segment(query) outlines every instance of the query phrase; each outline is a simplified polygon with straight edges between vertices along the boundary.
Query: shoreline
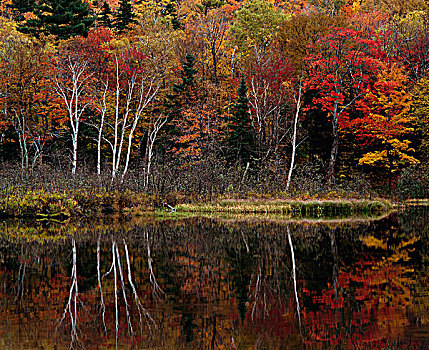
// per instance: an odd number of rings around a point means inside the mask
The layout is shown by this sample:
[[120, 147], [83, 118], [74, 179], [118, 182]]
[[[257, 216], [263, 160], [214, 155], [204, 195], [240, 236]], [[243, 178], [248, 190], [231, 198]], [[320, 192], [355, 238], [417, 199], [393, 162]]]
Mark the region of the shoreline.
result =
[[[39, 190], [35, 191], [11, 191], [0, 193], [0, 218], [23, 218], [41, 220], [63, 221], [72, 218], [86, 218], [118, 215], [123, 216], [150, 216], [165, 213], [176, 213], [176, 215], [203, 214], [272, 214], [292, 217], [309, 218], [335, 218], [359, 216], [376, 216], [407, 204], [407, 202], [395, 203], [390, 200], [378, 198], [371, 199], [349, 198], [308, 198], [304, 199], [286, 198], [257, 198], [247, 199], [221, 198], [209, 202], [169, 203], [162, 199], [143, 193], [136, 193], [128, 190], [124, 192], [90, 191], [72, 191], [68, 190], [48, 192]], [[410, 205], [422, 205], [417, 203], [429, 204], [429, 200], [412, 202]]]
[[348, 217], [358, 214], [377, 214], [390, 211], [394, 206], [390, 201], [383, 199], [365, 200], [367, 199], [316, 199], [301, 200], [289, 199], [259, 200], [224, 200], [212, 203], [190, 204], [181, 204], [176, 207], [176, 211], [180, 213], [220, 213], [243, 214], [280, 214], [292, 217], [314, 218], [343, 216]]

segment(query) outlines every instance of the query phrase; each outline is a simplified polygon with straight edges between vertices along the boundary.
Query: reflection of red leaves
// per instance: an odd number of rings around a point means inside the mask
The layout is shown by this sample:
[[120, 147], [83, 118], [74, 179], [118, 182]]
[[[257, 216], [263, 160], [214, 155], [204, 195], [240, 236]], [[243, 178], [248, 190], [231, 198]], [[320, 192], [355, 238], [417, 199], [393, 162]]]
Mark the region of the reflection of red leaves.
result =
[[[304, 288], [303, 293], [309, 296], [313, 303], [312, 311], [304, 308], [302, 318], [309, 333], [306, 343], [314, 345], [313, 341], [326, 342], [333, 346], [341, 344], [344, 346], [358, 342], [367, 346], [374, 344], [386, 344], [389, 337], [397, 337], [399, 332], [404, 332], [404, 326], [408, 323], [404, 306], [410, 303], [402, 281], [406, 278], [406, 270], [404, 266], [380, 262], [377, 266], [371, 261], [361, 261], [356, 263], [352, 271], [339, 271], [337, 280], [338, 284], [336, 289], [331, 285], [317, 293]], [[314, 307], [318, 311], [313, 311]]]

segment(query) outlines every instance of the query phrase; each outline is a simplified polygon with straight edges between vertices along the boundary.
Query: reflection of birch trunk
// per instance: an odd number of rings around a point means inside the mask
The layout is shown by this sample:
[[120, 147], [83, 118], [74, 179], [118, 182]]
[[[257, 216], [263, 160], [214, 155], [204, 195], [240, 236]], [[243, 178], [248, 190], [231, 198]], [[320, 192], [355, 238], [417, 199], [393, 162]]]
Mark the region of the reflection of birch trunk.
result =
[[[338, 282], [338, 251], [337, 247], [335, 234], [335, 230], [331, 230], [330, 233], [331, 247], [331, 251], [333, 259], [333, 268], [332, 277], [334, 290], [335, 300], [338, 300], [339, 288], [341, 291], [341, 287]], [[337, 319], [342, 317], [340, 312], [338, 308], [336, 308], [334, 313], [336, 320], [337, 321], [339, 320]]]
[[127, 301], [125, 288], [120, 260], [119, 254], [116, 242], [112, 238], [112, 264], [109, 270], [103, 277], [107, 276], [109, 274], [113, 271], [114, 277], [114, 284], [115, 318], [115, 332], [116, 346], [118, 341], [119, 321], [119, 313], [118, 290], [118, 271], [119, 271], [121, 282], [123, 295], [126, 308], [126, 313], [128, 328], [131, 335], [133, 335], [133, 332], [130, 319], [128, 302]]
[[118, 248], [116, 243], [115, 241], [115, 246], [117, 261], [117, 265], [121, 281], [122, 291], [123, 296], [125, 305], [127, 321], [129, 331], [131, 336], [133, 335], [133, 331], [129, 310], [129, 304], [128, 304], [123, 274], [122, 268], [121, 261]]
[[15, 286], [16, 294], [14, 302], [16, 302], [18, 298], [22, 301], [22, 299], [24, 291], [24, 282], [26, 270], [27, 260], [25, 257], [24, 260], [20, 262], [20, 265], [18, 273], [18, 277]]
[[117, 348], [118, 340], [119, 320], [118, 305], [118, 301], [117, 280], [116, 262], [115, 255], [115, 243], [112, 239], [112, 265], [114, 273], [114, 286], [115, 306], [115, 340], [116, 346]]
[[[119, 249], [117, 244], [112, 238], [112, 263], [110, 269], [102, 276], [105, 277], [113, 271], [114, 277], [114, 287], [115, 309], [115, 329], [116, 345], [118, 340], [119, 322], [119, 306], [118, 293], [121, 293], [118, 289], [118, 273], [120, 281], [123, 299], [124, 299], [127, 323], [129, 332], [132, 337], [134, 334], [130, 310], [130, 304], [128, 303], [127, 292], [124, 275], [121, 263], [121, 259]], [[142, 335], [143, 331], [143, 316], [144, 316], [150, 332], [152, 331], [151, 325], [153, 325], [157, 328], [155, 322], [147, 310], [143, 307], [132, 279], [131, 268], [127, 243], [123, 240], [126, 258], [127, 272], [128, 282], [132, 290], [133, 297], [136, 305], [139, 316], [140, 332]], [[101, 278], [99, 282], [101, 292]], [[104, 321], [104, 313], [103, 315], [103, 323]], [[104, 301], [102, 301], [102, 302], [104, 306]]]
[[289, 225], [288, 227], [287, 225], [287, 231], [289, 244], [290, 246], [292, 262], [292, 274], [294, 285], [294, 290], [297, 308], [297, 312], [299, 324], [300, 329], [301, 327], [300, 308], [299, 299], [297, 290], [296, 271], [296, 266], [295, 261], [294, 250], [291, 238]]
[[64, 309], [63, 315], [59, 323], [59, 325], [62, 323], [68, 312], [70, 316], [71, 326], [71, 338], [70, 349], [74, 348], [79, 342], [77, 331], [77, 309], [78, 295], [77, 272], [77, 262], [76, 243], [74, 238], [72, 241], [73, 245], [72, 249], [73, 257], [72, 263], [71, 284], [68, 301]]
[[104, 332], [107, 333], [107, 330], [105, 322], [105, 305], [103, 296], [103, 292], [101, 280], [100, 261], [100, 237], [98, 237], [97, 244], [97, 271], [98, 283], [100, 291], [100, 296], [101, 312], [102, 316], [103, 328]]
[[259, 298], [259, 296], [261, 288], [262, 270], [261, 266], [261, 262], [259, 262], [259, 266], [258, 268], [259, 272], [257, 276], [255, 289], [253, 294], [254, 304], [252, 310], [251, 316], [252, 322], [254, 319], [254, 313], [255, 313]]
[[159, 298], [166, 295], [157, 282], [153, 269], [152, 263], [151, 252], [149, 241], [149, 236], [148, 231], [145, 231], [145, 235], [147, 247], [148, 265], [150, 276], [149, 276], [152, 287], [154, 297]]
[[140, 323], [141, 331], [142, 333], [142, 314], [145, 316], [148, 327], [151, 332], [151, 325], [150, 327], [151, 322], [157, 329], [157, 327], [155, 322], [149, 313], [142, 305], [136, 289], [134, 284], [132, 280], [131, 271], [130, 261], [129, 257], [128, 248], [126, 243], [124, 239], [123, 241], [126, 255], [127, 266], [128, 272], [128, 280], [132, 289], [135, 302], [136, 303], [139, 314]]
[[250, 251], [249, 246], [245, 237], [243, 231], [240, 231], [241, 234], [245, 245], [247, 254], [249, 254]]

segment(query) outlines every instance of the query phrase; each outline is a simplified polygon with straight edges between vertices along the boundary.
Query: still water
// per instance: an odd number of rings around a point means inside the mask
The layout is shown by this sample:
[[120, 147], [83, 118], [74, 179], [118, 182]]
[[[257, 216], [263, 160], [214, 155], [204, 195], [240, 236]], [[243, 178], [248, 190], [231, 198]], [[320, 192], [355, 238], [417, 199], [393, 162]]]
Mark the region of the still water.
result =
[[174, 220], [153, 220], [102, 222], [92, 221], [66, 225], [12, 221], [0, 223], [0, 349], [106, 349], [424, 349], [429, 348], [429, 210], [424, 208], [414, 207], [378, 220], [359, 220], [320, 222], [292, 222], [284, 220], [256, 219], [241, 220], [197, 218]]

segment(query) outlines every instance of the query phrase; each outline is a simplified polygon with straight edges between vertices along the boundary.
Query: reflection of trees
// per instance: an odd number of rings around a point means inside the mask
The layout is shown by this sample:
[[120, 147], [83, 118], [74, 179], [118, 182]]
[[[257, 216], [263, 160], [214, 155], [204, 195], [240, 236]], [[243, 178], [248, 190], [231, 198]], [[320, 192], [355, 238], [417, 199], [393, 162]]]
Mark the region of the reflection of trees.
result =
[[13, 289], [13, 294], [15, 294], [15, 299], [14, 301], [15, 303], [18, 299], [21, 306], [22, 303], [22, 299], [24, 294], [25, 289], [24, 282], [26, 274], [26, 270], [28, 258], [25, 253], [23, 246], [21, 249], [21, 255], [19, 260], [19, 264], [18, 277], [17, 277], [15, 285]]
[[[50, 319], [63, 320], [56, 341], [62, 346], [70, 343], [74, 323], [76, 337], [87, 347], [96, 344], [118, 343], [118, 347], [178, 348], [182, 347], [212, 349], [223, 348], [280, 348], [285, 342], [294, 349], [318, 342], [332, 346], [369, 346], [369, 339], [386, 340], [389, 336], [382, 324], [394, 316], [397, 323], [389, 325], [393, 329], [405, 329], [409, 323], [406, 317], [426, 322], [421, 316], [426, 307], [427, 284], [413, 285], [410, 274], [426, 245], [411, 234], [412, 230], [406, 233], [394, 219], [372, 224], [353, 224], [340, 226], [287, 224], [266, 222], [239, 222], [227, 223], [206, 219], [140, 224], [124, 229], [94, 230], [94, 234], [69, 238], [63, 242], [44, 244], [0, 239], [0, 297], [8, 303], [8, 312], [19, 314], [33, 310], [43, 325], [48, 325]], [[419, 295], [422, 308], [408, 308], [408, 314], [402, 305], [410, 305]], [[6, 317], [4, 303], [0, 308], [1, 319]], [[52, 300], [64, 300], [65, 305], [55, 305]], [[355, 338], [358, 331], [362, 339]]]
[[[247, 311], [247, 305], [249, 301], [249, 291], [251, 280], [251, 273], [254, 268], [254, 259], [250, 252], [249, 246], [243, 232], [240, 232], [244, 240], [235, 245], [228, 245], [225, 247], [226, 257], [231, 269], [229, 276], [232, 283], [232, 287], [235, 291], [235, 294], [237, 298], [237, 308], [241, 320], [241, 324], [244, 325], [244, 322]], [[253, 245], [252, 250], [253, 252]]]
[[[160, 299], [160, 298], [165, 296], [165, 294], [161, 287], [159, 285], [156, 278], [153, 267], [153, 260], [151, 255], [151, 251], [149, 239], [149, 231], [145, 229], [144, 234], [146, 242], [147, 258], [147, 262], [149, 270], [149, 279], [152, 286], [152, 293], [155, 298]], [[129, 262], [127, 245], [125, 246], [127, 258], [128, 263]]]
[[420, 240], [416, 243], [416, 248], [419, 252], [418, 259], [412, 259], [417, 261], [417, 265], [415, 268], [416, 282], [411, 291], [414, 302], [410, 308], [408, 316], [414, 324], [425, 326], [429, 325], [429, 296], [428, 287], [429, 283], [428, 279], [429, 273], [429, 207], [409, 207], [399, 218], [400, 229], [408, 236], [419, 236]]
[[299, 323], [299, 327], [301, 330], [301, 325], [300, 306], [298, 292], [297, 288], [296, 267], [295, 257], [293, 245], [291, 237], [290, 230], [289, 226], [287, 226], [287, 234], [291, 252], [292, 268], [292, 276], [293, 280], [295, 297], [296, 303], [297, 315]]
[[[391, 337], [399, 339], [410, 324], [406, 314], [406, 308], [413, 303], [410, 292], [413, 284], [411, 262], [415, 261], [416, 237], [403, 234], [397, 224], [396, 217], [393, 217], [368, 226], [357, 235], [352, 236], [347, 228], [340, 231], [330, 230], [329, 234], [331, 245], [333, 273], [332, 282], [322, 283], [323, 288], [316, 292], [307, 289], [307, 304], [312, 306], [306, 310], [307, 318], [307, 344], [312, 344], [316, 341], [328, 343], [332, 346], [348, 347], [373, 346], [377, 342], [377, 347], [387, 346]], [[352, 260], [348, 255], [350, 251], [355, 253]]]
[[[143, 323], [143, 318], [145, 321], [151, 335], [152, 332], [152, 327], [156, 327], [156, 323], [146, 308], [144, 308], [132, 278], [132, 269], [129, 256], [128, 245], [124, 239], [122, 239], [123, 246], [125, 254], [126, 271], [122, 266], [122, 259], [119, 248], [115, 239], [112, 236], [111, 241], [111, 258], [112, 260], [110, 268], [99, 280], [100, 300], [102, 312], [103, 327], [106, 327], [105, 320], [105, 303], [103, 293], [102, 280], [113, 272], [114, 305], [115, 313], [115, 340], [118, 345], [118, 339], [120, 322], [119, 317], [119, 294], [121, 294], [125, 308], [126, 323], [128, 328], [129, 335], [134, 338], [134, 333], [131, 310], [131, 306], [130, 302], [133, 302], [138, 316], [138, 323], [140, 330], [140, 335], [143, 335], [144, 328]], [[124, 277], [125, 271], [127, 272], [126, 277]], [[127, 291], [131, 288], [131, 293]], [[128, 294], [131, 294], [129, 298]]]
[[70, 333], [71, 337], [70, 345], [70, 349], [83, 346], [83, 345], [80, 341], [78, 334], [77, 315], [78, 317], [78, 303], [79, 295], [78, 291], [77, 272], [77, 257], [76, 244], [75, 239], [72, 239], [72, 262], [71, 283], [68, 300], [64, 309], [62, 317], [59, 323], [59, 327], [66, 317], [68, 313], [70, 317], [71, 329]]

